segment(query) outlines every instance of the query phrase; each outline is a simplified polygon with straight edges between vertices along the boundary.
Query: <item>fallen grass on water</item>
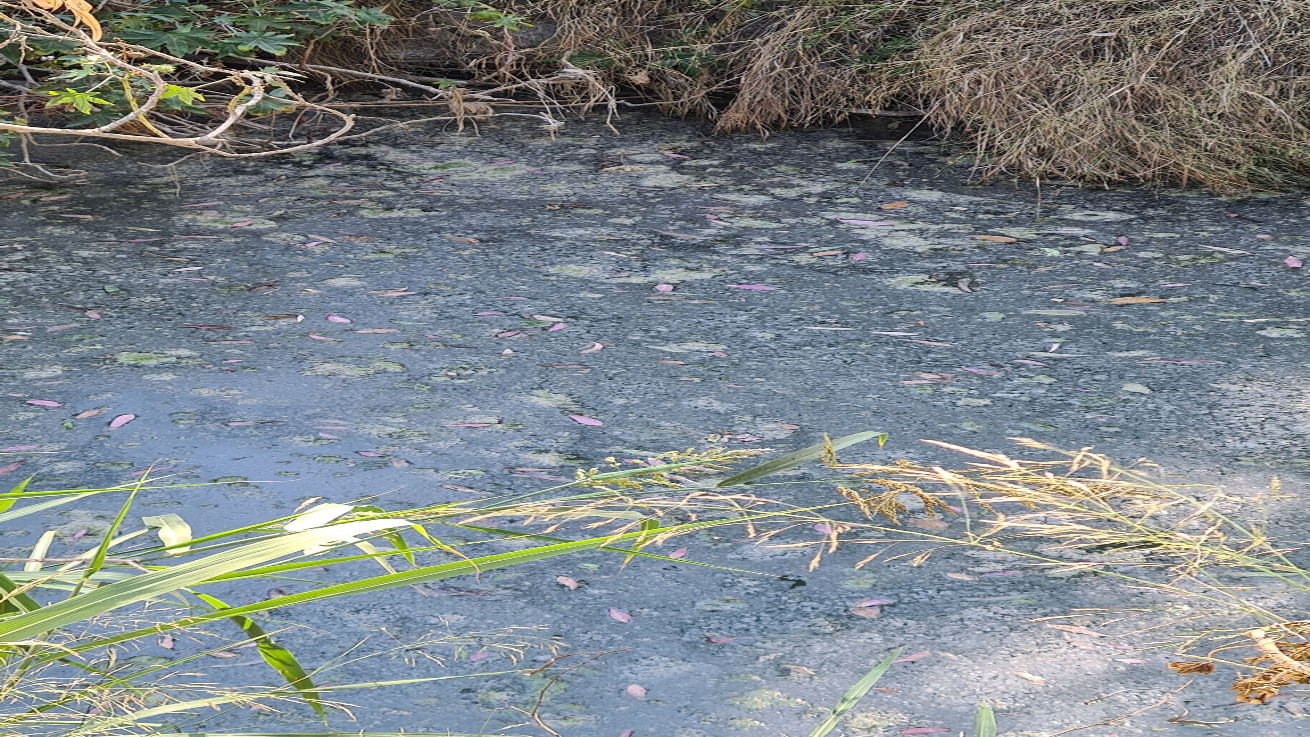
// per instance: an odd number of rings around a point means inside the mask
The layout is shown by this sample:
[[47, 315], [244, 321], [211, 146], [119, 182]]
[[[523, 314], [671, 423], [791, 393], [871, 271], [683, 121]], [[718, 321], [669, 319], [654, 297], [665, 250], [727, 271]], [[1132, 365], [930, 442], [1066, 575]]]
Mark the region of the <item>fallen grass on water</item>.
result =
[[[738, 526], [762, 545], [813, 550], [812, 568], [842, 544], [874, 547], [857, 568], [879, 560], [921, 565], [939, 548], [965, 547], [1059, 572], [1091, 572], [1198, 606], [1178, 649], [1189, 657], [1170, 666], [1180, 672], [1209, 672], [1217, 662], [1236, 666], [1246, 673], [1233, 684], [1239, 700], [1262, 703], [1286, 686], [1310, 683], [1310, 620], [1298, 613], [1310, 591], [1310, 573], [1293, 560], [1300, 546], [1271, 538], [1259, 517], [1278, 491], [1241, 498], [1209, 487], [1169, 485], [1148, 467], [1127, 468], [1088, 450], [1068, 452], [1022, 438], [1018, 444], [1045, 457], [1035, 461], [929, 441], [971, 461], [961, 470], [904, 461], [883, 464], [838, 462], [834, 449], [886, 435], [859, 433], [786, 455], [713, 480], [763, 450], [721, 448], [606, 461], [605, 466], [579, 471], [574, 481], [528, 494], [389, 511], [371, 502], [312, 505], [284, 518], [198, 536], [176, 514], [145, 518], [140, 528], [128, 521], [136, 496], [171, 489], [145, 477], [135, 484], [101, 489], [33, 491], [26, 482], [0, 497], [0, 524], [101, 495], [122, 497], [114, 520], [95, 542], [42, 535], [32, 552], [0, 576], [0, 703], [0, 736], [83, 737], [145, 734], [202, 723], [201, 712], [281, 708], [303, 701], [325, 719], [350, 707], [330, 699], [357, 689], [484, 675], [472, 672], [374, 683], [324, 684], [332, 665], [307, 668], [264, 627], [270, 610], [436, 581], [588, 551], [675, 561], [654, 551], [679, 536], [726, 525]], [[532, 651], [552, 653], [563, 644], [524, 627], [483, 633], [448, 634], [396, 647], [440, 662], [492, 650], [514, 660]], [[285, 681], [282, 687], [239, 689], [185, 681], [182, 674], [196, 659], [249, 646]], [[832, 499], [803, 507], [779, 500], [769, 478], [816, 459], [840, 475]], [[296, 589], [237, 607], [201, 589], [214, 584], [266, 587], [270, 581], [293, 581]], [[826, 722], [831, 729], [885, 671], [886, 660], [850, 689]], [[343, 582], [318, 581], [314, 572], [353, 564], [378, 565], [382, 572], [355, 571]], [[979, 706], [977, 733], [996, 729], [989, 707]], [[519, 709], [526, 722], [554, 735], [533, 708]], [[185, 639], [192, 654], [177, 656], [172, 645]], [[232, 626], [235, 642], [210, 630]]]

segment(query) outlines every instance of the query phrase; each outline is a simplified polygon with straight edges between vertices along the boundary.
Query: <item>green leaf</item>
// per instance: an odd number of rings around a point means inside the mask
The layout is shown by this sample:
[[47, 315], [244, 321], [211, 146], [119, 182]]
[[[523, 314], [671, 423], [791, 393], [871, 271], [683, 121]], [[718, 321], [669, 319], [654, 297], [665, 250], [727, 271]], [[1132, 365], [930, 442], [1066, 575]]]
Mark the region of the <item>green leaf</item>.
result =
[[833, 730], [838, 724], [843, 716], [856, 706], [859, 702], [890, 668], [901, 653], [902, 648], [897, 648], [874, 667], [846, 691], [834, 706], [830, 714], [810, 732], [809, 737], [823, 737]]
[[990, 705], [984, 702], [978, 704], [975, 721], [974, 737], [996, 737], [996, 723], [994, 713]]
[[[291, 652], [271, 639], [267, 632], [254, 621], [244, 616], [237, 615], [229, 617], [257, 646], [259, 652], [264, 661], [284, 678], [290, 686], [296, 689], [305, 701], [321, 718], [325, 718], [325, 712], [321, 704], [321, 697], [316, 691], [309, 674], [303, 668]], [[197, 597], [214, 607], [219, 613], [231, 607], [217, 598], [196, 592]]]
[[142, 523], [149, 528], [157, 528], [157, 533], [161, 541], [169, 548], [168, 555], [180, 555], [190, 552], [191, 548], [184, 544], [193, 540], [190, 526], [178, 515], [174, 513], [168, 513], [163, 515], [142, 517]]
[[814, 445], [779, 457], [733, 475], [718, 482], [714, 487], [719, 488], [750, 483], [770, 475], [789, 470], [822, 457], [829, 446], [835, 451], [862, 442], [876, 438], [880, 447], [886, 442], [887, 434], [868, 431], [842, 437], [825, 444]]

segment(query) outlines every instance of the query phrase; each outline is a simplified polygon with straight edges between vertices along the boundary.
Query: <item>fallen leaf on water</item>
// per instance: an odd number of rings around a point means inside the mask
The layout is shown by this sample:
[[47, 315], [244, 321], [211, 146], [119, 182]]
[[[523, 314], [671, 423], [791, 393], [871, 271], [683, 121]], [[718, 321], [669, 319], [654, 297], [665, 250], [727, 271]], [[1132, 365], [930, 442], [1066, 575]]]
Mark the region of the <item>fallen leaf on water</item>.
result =
[[1039, 676], [1025, 672], [1015, 672], [1015, 675], [1034, 683], [1041, 685], [1045, 685], [1046, 683], [1045, 679]]
[[362, 329], [353, 331], [353, 332], [363, 334], [386, 334], [399, 332], [399, 329], [377, 328], [372, 329]]
[[369, 293], [374, 295], [387, 297], [402, 296], [406, 296], [418, 294], [418, 292], [410, 291], [403, 289], [395, 289], [391, 290], [386, 290], [370, 291]]
[[1144, 664], [1146, 661], [1138, 659], [1126, 658], [1116, 658], [1115, 661], [1124, 663], [1129, 664]]
[[179, 325], [178, 328], [194, 329], [217, 330], [227, 330], [232, 329], [228, 326], [204, 324], [187, 324], [185, 325]]
[[15, 461], [0, 467], [0, 475], [8, 474], [22, 466], [25, 461]]
[[1074, 625], [1052, 624], [1045, 625], [1050, 628], [1072, 633], [1098, 637], [1106, 637], [1107, 635], [1079, 626]]
[[873, 606], [885, 606], [892, 605], [896, 603], [894, 600], [880, 599], [865, 599], [853, 605], [854, 606], [866, 607]]
[[851, 614], [864, 618], [875, 619], [879, 617], [881, 613], [881, 607], [877, 606], [852, 606], [847, 609]]
[[258, 319], [269, 320], [293, 320], [297, 322], [301, 322], [305, 319], [303, 315], [299, 314], [276, 314], [272, 315], [263, 315]]
[[503, 331], [495, 334], [495, 337], [502, 338], [512, 337], [523, 332], [520, 330], [511, 330], [507, 331]]
[[947, 577], [959, 580], [970, 581], [976, 580], [976, 578], [967, 574], [956, 572], [948, 572], [944, 574]]
[[1283, 260], [1283, 263], [1289, 267], [1294, 269], [1303, 267], [1303, 263], [1301, 259], [1291, 256], [1290, 256]]
[[944, 520], [933, 518], [913, 518], [908, 521], [908, 525], [915, 528], [932, 531], [941, 531], [949, 528], [950, 523]]
[[308, 333], [308, 337], [313, 339], [322, 341], [341, 342], [341, 340], [320, 335], [317, 333], [312, 331]]
[[1134, 296], [1130, 297], [1121, 297], [1104, 300], [1105, 304], [1124, 305], [1136, 304], [1157, 303], [1167, 302], [1167, 299], [1140, 296]]
[[669, 553], [667, 557], [677, 559], [679, 559], [685, 556], [689, 548], [683, 547], [673, 551]]
[[576, 580], [566, 576], [556, 576], [554, 580], [561, 585], [571, 590], [576, 590], [580, 584]]
[[232, 223], [230, 227], [245, 227], [250, 225], [254, 223], [254, 220], [246, 220], [248, 221], [243, 221]]
[[1012, 243], [1017, 242], [1016, 238], [992, 235], [976, 235], [974, 236], [969, 236], [973, 239], [990, 242], [1003, 243]]
[[568, 418], [580, 424], [590, 426], [603, 426], [603, 421], [593, 418], [575, 414], [568, 414]]
[[134, 414], [124, 414], [115, 417], [109, 422], [108, 427], [112, 429], [120, 428], [138, 417]]
[[894, 225], [898, 223], [895, 221], [875, 221], [852, 219], [842, 219], [838, 218], [839, 222], [852, 225], [868, 227]]
[[36, 406], [51, 408], [65, 406], [61, 403], [49, 400], [25, 400], [24, 403]]
[[648, 690], [638, 684], [631, 684], [625, 688], [625, 692], [629, 695], [639, 700], [644, 700]]
[[325, 316], [328, 321], [340, 323], [349, 323], [353, 321], [348, 318], [333, 314], [329, 314]]
[[828, 250], [808, 253], [808, 255], [815, 257], [820, 257], [825, 256], [836, 255], [844, 253], [844, 251], [840, 249], [832, 249]]
[[598, 342], [592, 342], [591, 346], [579, 352], [585, 354], [597, 352], [603, 349], [604, 345]]
[[1251, 252], [1243, 250], [1220, 247], [1201, 245], [1200, 248], [1236, 255], [1250, 255]]
[[1122, 386], [1121, 390], [1126, 392], [1142, 394], [1148, 394], [1153, 393], [1151, 389], [1143, 384], [1139, 383], [1127, 383]]
[[97, 416], [101, 414], [105, 411], [106, 407], [101, 407], [77, 413], [72, 417], [75, 419], [84, 419]]
[[897, 201], [895, 202], [887, 203], [880, 206], [880, 209], [886, 210], [897, 209], [903, 208], [909, 204], [907, 201]]
[[765, 285], [751, 284], [731, 284], [727, 287], [731, 288], [747, 290], [758, 290], [762, 291], [769, 290], [775, 290], [775, 287]]
[[562, 322], [553, 324], [549, 329], [548, 327], [547, 332], [552, 332], [564, 329], [567, 324]]
[[534, 320], [538, 320], [550, 322], [560, 322], [564, 320], [564, 318], [562, 318], [546, 315], [536, 314], [532, 314], [528, 316]]
[[608, 611], [608, 615], [613, 619], [619, 622], [626, 623], [631, 622], [632, 616], [621, 610], [610, 608]]
[[931, 651], [925, 651], [919, 651], [902, 657], [894, 661], [895, 663], [910, 662], [918, 660], [927, 657], [931, 656]]

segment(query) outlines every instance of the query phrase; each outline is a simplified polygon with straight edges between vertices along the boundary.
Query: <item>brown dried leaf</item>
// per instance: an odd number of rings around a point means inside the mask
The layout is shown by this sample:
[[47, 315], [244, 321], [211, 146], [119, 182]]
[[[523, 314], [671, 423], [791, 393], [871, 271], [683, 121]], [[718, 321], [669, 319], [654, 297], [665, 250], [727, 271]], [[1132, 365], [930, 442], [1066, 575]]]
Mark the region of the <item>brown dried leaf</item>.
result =
[[1214, 664], [1209, 662], [1199, 661], [1178, 661], [1167, 664], [1170, 669], [1180, 674], [1208, 674], [1214, 672]]

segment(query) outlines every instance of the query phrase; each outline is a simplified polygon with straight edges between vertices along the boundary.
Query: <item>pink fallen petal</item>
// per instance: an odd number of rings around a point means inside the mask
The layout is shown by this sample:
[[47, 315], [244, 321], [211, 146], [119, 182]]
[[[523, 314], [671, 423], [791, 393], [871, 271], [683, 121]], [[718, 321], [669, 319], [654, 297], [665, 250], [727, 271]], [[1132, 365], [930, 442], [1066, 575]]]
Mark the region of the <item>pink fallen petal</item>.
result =
[[491, 654], [486, 651], [480, 651], [474, 654], [469, 658], [469, 662], [477, 662], [487, 658]]
[[322, 341], [341, 342], [340, 339], [331, 338], [329, 337], [323, 336], [311, 331], [307, 336], [313, 339]]
[[858, 602], [852, 606], [861, 607], [884, 606], [896, 604], [895, 600], [876, 599], [868, 599]]
[[831, 526], [825, 523], [819, 523], [811, 526], [814, 530], [822, 534], [829, 534], [834, 530]]
[[708, 643], [716, 644], [720, 644], [734, 641], [738, 638], [732, 637], [706, 637], [705, 640]]
[[497, 333], [494, 337], [503, 338], [511, 337], [521, 333], [521, 330], [510, 330]]
[[674, 286], [670, 284], [658, 284], [654, 286], [654, 290], [660, 292], [669, 292], [674, 290]]
[[86, 535], [90, 531], [87, 529], [80, 529], [71, 535], [71, 541], [77, 541]]
[[475, 316], [484, 316], [503, 315], [503, 312], [495, 311], [485, 311], [474, 313]]
[[751, 284], [731, 284], [727, 287], [731, 288], [747, 290], [758, 290], [762, 291], [775, 289], [775, 287], [765, 285]]
[[1122, 246], [1127, 246], [1130, 240], [1125, 236], [1120, 236], [1115, 239], [1117, 243]]
[[566, 327], [566, 323], [556, 323], [547, 329], [547, 332], [552, 332], [564, 329]]
[[361, 456], [366, 457], [375, 458], [386, 457], [385, 454], [382, 454], [370, 451], [357, 451], [356, 453]]
[[688, 550], [685, 546], [669, 553], [667, 557], [677, 559], [679, 559], [685, 556]]
[[89, 319], [96, 320], [101, 319], [102, 316], [95, 310], [88, 310], [83, 313], [85, 317]]
[[684, 155], [668, 152], [661, 152], [666, 156], [671, 158], [682, 159], [690, 159], [691, 157]]
[[915, 661], [932, 655], [930, 651], [921, 651], [902, 657], [894, 661], [897, 663]]
[[22, 445], [18, 446], [11, 446], [0, 448], [0, 452], [17, 452], [37, 449], [40, 446], [34, 445]]
[[853, 225], [869, 227], [876, 226], [884, 226], [897, 224], [897, 221], [875, 221], [852, 219], [842, 219], [838, 218], [839, 222]]
[[19, 468], [26, 461], [17, 461], [1, 466], [0, 467], [0, 475], [7, 474]]
[[572, 578], [563, 575], [555, 577], [554, 581], [570, 590], [575, 590], [580, 586], [579, 582]]
[[325, 439], [339, 439], [339, 436], [334, 435], [320, 432], [321, 433], [317, 433], [317, 437]]
[[640, 700], [644, 700], [647, 693], [647, 689], [637, 684], [630, 684], [625, 689], [626, 693], [636, 699]]
[[568, 414], [568, 418], [580, 424], [590, 426], [603, 426], [603, 421], [593, 418], [575, 414]]
[[632, 618], [631, 615], [621, 610], [610, 608], [608, 611], [608, 615], [615, 620], [624, 623], [630, 623]]
[[1301, 259], [1291, 256], [1289, 256], [1282, 262], [1291, 268], [1300, 268], [1303, 266], [1303, 262]]
[[248, 221], [243, 221], [234, 223], [229, 227], [245, 227], [253, 224], [256, 221], [250, 220], [246, 220]]
[[49, 400], [25, 400], [24, 403], [36, 406], [52, 408], [65, 406], [61, 403]]
[[620, 737], [631, 737], [635, 734], [634, 730], [630, 729], [626, 729], [617, 736]]
[[340, 323], [350, 323], [353, 322], [349, 319], [338, 315], [333, 314], [329, 314], [325, 317], [328, 321]]
[[111, 429], [119, 428], [136, 419], [136, 414], [123, 414], [113, 418], [108, 425]]
[[863, 252], [857, 252], [850, 255], [850, 260], [855, 261], [861, 261], [866, 259], [868, 255]]

